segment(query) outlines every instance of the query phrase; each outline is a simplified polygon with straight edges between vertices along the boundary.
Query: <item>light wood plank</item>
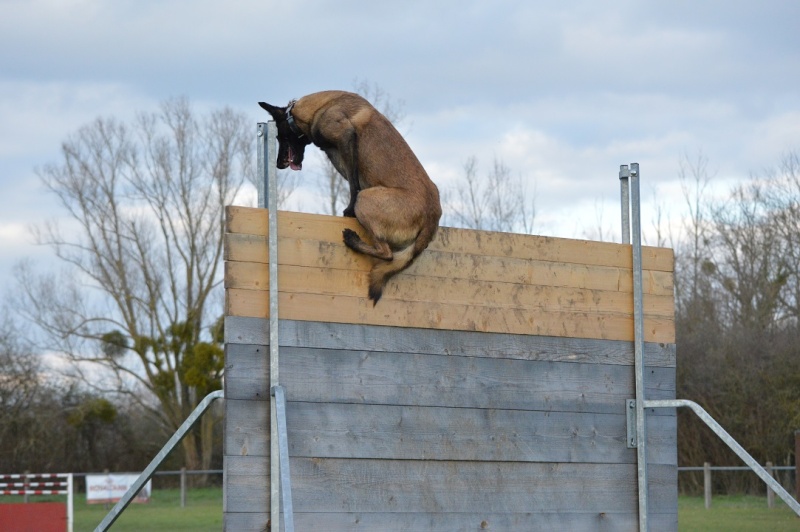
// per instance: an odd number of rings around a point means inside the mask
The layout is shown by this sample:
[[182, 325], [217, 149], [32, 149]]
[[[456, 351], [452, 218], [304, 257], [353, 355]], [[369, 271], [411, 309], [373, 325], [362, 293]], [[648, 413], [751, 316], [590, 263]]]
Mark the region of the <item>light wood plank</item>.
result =
[[[631, 269], [632, 265], [631, 246], [621, 244], [540, 236], [440, 227], [436, 238], [429, 246], [430, 251], [443, 251], [501, 257], [513, 257], [546, 261], [613, 266]], [[354, 219], [304, 213], [280, 211], [278, 215], [279, 235], [328, 242], [341, 242], [343, 229], [348, 228], [361, 232], [358, 222]], [[268, 235], [268, 210], [232, 206], [227, 208], [227, 232], [257, 235]], [[673, 271], [674, 257], [671, 249], [643, 246], [643, 267], [648, 270]]]
[[[495, 257], [428, 250], [401, 274], [405, 277], [416, 275], [448, 279], [454, 278], [531, 285], [558, 286], [623, 292], [632, 293], [633, 281], [631, 270], [619, 267], [564, 263], [507, 257]], [[370, 271], [372, 264], [367, 257], [350, 251], [341, 243], [331, 243], [286, 237], [280, 239], [278, 245], [279, 263], [298, 266], [364, 271]], [[243, 234], [225, 234], [225, 257], [226, 261], [269, 263], [266, 237]], [[673, 292], [673, 276], [671, 272], [643, 270], [643, 291], [648, 294], [671, 296]]]
[[[417, 354], [459, 355], [471, 357], [570, 362], [576, 363], [633, 365], [634, 352], [632, 343], [628, 341], [600, 340], [573, 338], [423, 329], [400, 329], [400, 335], [397, 328], [354, 324], [343, 324], [280, 319], [279, 335], [281, 346]], [[225, 344], [269, 345], [269, 319], [225, 316]], [[646, 366], [675, 368], [675, 344], [645, 342], [644, 357]]]
[[[453, 278], [440, 278], [417, 276], [404, 276], [401, 282], [389, 282], [382, 298], [406, 301], [434, 302], [467, 305], [479, 301], [481, 306], [494, 307], [523, 308], [532, 307], [550, 311], [563, 311], [633, 313], [633, 299], [630, 293], [562, 287], [517, 284]], [[367, 272], [287, 265], [279, 265], [279, 290], [284, 292], [363, 297], [367, 293], [368, 281]], [[269, 288], [269, 266], [261, 263], [227, 261], [225, 265], [225, 287], [234, 289], [265, 290]], [[644, 314], [674, 318], [674, 300], [671, 294], [667, 296], [646, 294], [644, 298]]]
[[[296, 320], [439, 329], [618, 340], [633, 340], [633, 317], [624, 314], [575, 312], [546, 312], [539, 309], [495, 308], [472, 305], [451, 305], [435, 303], [387, 300], [374, 307], [367, 298], [294, 293], [279, 293], [279, 307], [282, 318]], [[232, 316], [268, 318], [268, 300], [264, 291], [228, 289], [226, 293], [226, 314]], [[644, 328], [646, 342], [673, 343], [675, 338], [674, 321], [668, 318], [646, 316]]]

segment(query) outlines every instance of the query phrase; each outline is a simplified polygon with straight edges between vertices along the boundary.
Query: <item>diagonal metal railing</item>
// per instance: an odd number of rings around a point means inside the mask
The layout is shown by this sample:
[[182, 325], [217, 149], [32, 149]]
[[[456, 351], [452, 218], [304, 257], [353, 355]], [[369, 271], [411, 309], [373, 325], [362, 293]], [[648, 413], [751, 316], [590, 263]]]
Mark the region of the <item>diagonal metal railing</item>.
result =
[[107, 531], [131, 502], [144, 485], [148, 482], [162, 462], [185, 436], [216, 399], [224, 398], [224, 390], [217, 390], [209, 394], [201, 401], [190, 415], [167, 442], [127, 491], [95, 529], [95, 532], [103, 532]]
[[644, 408], [669, 408], [688, 407], [736, 453], [799, 517], [800, 517], [800, 503], [784, 489], [778, 481], [774, 478], [704, 409], [694, 401], [679, 399], [673, 400], [644, 400]]

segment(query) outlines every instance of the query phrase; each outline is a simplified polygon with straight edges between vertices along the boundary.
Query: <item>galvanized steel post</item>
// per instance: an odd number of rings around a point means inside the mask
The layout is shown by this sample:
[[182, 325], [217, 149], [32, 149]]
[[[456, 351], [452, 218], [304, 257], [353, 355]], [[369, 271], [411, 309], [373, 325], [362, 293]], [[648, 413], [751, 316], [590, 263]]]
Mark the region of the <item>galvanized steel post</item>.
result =
[[[278, 262], [277, 223], [277, 178], [276, 153], [277, 127], [274, 121], [258, 124], [258, 169], [259, 207], [268, 208], [269, 290], [270, 355], [269, 372], [270, 389], [274, 389], [279, 383]], [[275, 396], [270, 396], [270, 509], [272, 530], [280, 530], [280, 493], [279, 444]]]
[[629, 187], [629, 181], [630, 173], [628, 165], [620, 165], [619, 177], [620, 181], [621, 222], [621, 242], [624, 244], [630, 244], [630, 210]]
[[644, 334], [642, 260], [641, 237], [640, 191], [639, 180], [640, 176], [638, 163], [631, 163], [630, 168], [630, 196], [631, 202], [633, 274], [634, 326], [634, 356], [635, 378], [636, 413], [637, 457], [638, 499], [639, 503], [639, 531], [644, 532], [648, 531], [648, 485], [646, 439], [646, 422], [644, 406], [645, 400], [644, 373]]

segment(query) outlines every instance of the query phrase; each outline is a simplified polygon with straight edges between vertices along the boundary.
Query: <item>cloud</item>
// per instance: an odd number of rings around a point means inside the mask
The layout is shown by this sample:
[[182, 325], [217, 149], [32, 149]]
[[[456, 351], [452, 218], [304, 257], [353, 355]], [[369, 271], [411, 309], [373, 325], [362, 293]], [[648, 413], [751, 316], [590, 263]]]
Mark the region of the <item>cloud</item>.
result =
[[[792, 2], [707, 1], [640, 2], [635, 0], [542, 2], [458, 0], [405, 2], [402, 9], [390, 3], [337, 0], [255, 1], [119, 0], [20, 0], [3, 2], [0, 37], [0, 183], [12, 202], [0, 216], [6, 237], [27, 223], [59, 212], [53, 198], [44, 191], [32, 169], [57, 159], [60, 143], [77, 128], [99, 116], [114, 116], [126, 122], [137, 111], [152, 111], [167, 97], [185, 95], [204, 110], [228, 105], [248, 112], [255, 122], [266, 118], [255, 102], [262, 100], [282, 103], [306, 93], [329, 88], [351, 88], [355, 78], [376, 82], [392, 97], [405, 100], [410, 125], [409, 142], [436, 182], [447, 188], [457, 183], [465, 158], [475, 155], [486, 169], [498, 156], [536, 192], [542, 233], [581, 236], [581, 223], [597, 225], [596, 209], [618, 210], [616, 175], [620, 164], [640, 162], [645, 196], [655, 186], [668, 201], [681, 203], [674, 191], [680, 155], [702, 150], [724, 180], [744, 179], [750, 173], [778, 163], [781, 154], [797, 147], [800, 136], [800, 69], [796, 68], [800, 4]], [[317, 202], [310, 165], [293, 205], [314, 211]], [[30, 253], [14, 236], [0, 248], [0, 273], [13, 257]], [[609, 223], [616, 217], [606, 213], [602, 218]]]

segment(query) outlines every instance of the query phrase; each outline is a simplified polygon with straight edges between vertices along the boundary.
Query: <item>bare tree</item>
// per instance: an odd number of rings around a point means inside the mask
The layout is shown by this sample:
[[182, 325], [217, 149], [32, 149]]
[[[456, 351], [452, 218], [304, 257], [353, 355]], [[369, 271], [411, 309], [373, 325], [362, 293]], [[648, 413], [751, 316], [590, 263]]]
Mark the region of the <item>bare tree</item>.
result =
[[512, 177], [511, 169], [496, 157], [490, 171], [483, 180], [478, 175], [478, 160], [473, 156], [466, 160], [463, 167], [464, 171], [462, 181], [443, 195], [446, 208], [447, 223], [467, 228], [496, 231], [533, 233], [536, 212], [535, 199], [529, 199], [526, 189], [521, 179]]
[[[101, 391], [116, 391], [116, 387], [158, 419], [166, 431], [173, 432], [207, 393], [220, 387], [224, 363], [221, 342], [221, 309], [211, 303], [220, 288], [224, 206], [231, 203], [252, 167], [253, 149], [247, 118], [225, 107], [198, 118], [184, 98], [164, 102], [159, 113], [141, 113], [131, 127], [113, 119], [98, 119], [70, 136], [62, 145], [61, 160], [38, 171], [43, 183], [56, 195], [68, 214], [68, 222], [48, 223], [36, 230], [37, 241], [51, 247], [66, 269], [64, 275], [38, 274], [24, 263], [17, 269], [20, 311], [43, 330], [44, 347], [65, 354], [85, 383]], [[205, 415], [200, 428], [182, 441], [187, 467], [206, 470], [210, 462], [213, 419]], [[103, 368], [115, 377], [109, 385], [86, 365]]]
[[[688, 216], [684, 218], [681, 249], [676, 260], [676, 306], [690, 305], [706, 298], [701, 298], [701, 291], [708, 290], [707, 279], [702, 270], [712, 265], [708, 262], [711, 228], [708, 192], [713, 176], [709, 172], [707, 158], [700, 151], [693, 160], [686, 154], [680, 159], [678, 176], [681, 183], [681, 188], [688, 211]], [[702, 309], [695, 310], [701, 314], [706, 311]]]
[[[332, 215], [340, 215], [349, 202], [349, 186], [346, 180], [341, 176], [327, 157], [321, 156], [322, 166], [318, 181], [318, 186], [321, 193], [326, 199], [325, 212]], [[393, 98], [376, 83], [355, 79], [353, 91], [364, 97], [390, 121], [397, 128], [405, 120], [404, 102]]]

